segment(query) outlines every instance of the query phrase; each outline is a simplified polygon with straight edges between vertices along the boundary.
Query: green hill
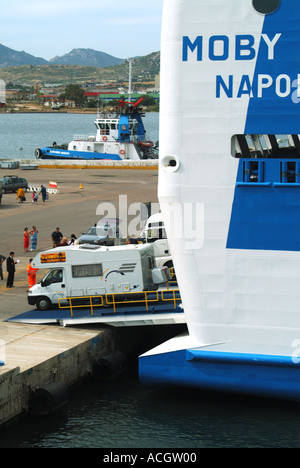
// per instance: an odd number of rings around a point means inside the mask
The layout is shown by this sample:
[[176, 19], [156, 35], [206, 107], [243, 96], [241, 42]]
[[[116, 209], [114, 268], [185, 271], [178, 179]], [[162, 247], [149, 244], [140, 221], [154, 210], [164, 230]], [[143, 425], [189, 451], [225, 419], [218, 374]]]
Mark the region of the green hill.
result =
[[[128, 63], [125, 62], [118, 65], [103, 68], [92, 66], [66, 65], [25, 65], [0, 68], [0, 78], [7, 83], [33, 84], [38, 83], [59, 83], [64, 84], [72, 82], [75, 83], [92, 80], [96, 82], [109, 81], [128, 82]], [[155, 52], [145, 56], [132, 59], [132, 75], [133, 81], [153, 81], [155, 77], [159, 72], [160, 68], [160, 52]]]

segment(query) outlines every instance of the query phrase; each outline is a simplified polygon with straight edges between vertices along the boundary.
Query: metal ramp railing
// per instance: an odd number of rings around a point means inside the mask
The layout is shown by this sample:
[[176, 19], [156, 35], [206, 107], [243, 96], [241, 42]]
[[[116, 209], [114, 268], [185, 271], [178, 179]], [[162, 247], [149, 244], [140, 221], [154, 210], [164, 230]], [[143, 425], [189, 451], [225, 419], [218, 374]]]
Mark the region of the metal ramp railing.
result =
[[[73, 317], [73, 310], [82, 308], [89, 309], [93, 317], [95, 308], [112, 308], [115, 315], [117, 312], [117, 308], [121, 306], [127, 306], [132, 304], [145, 306], [146, 313], [149, 313], [149, 305], [156, 303], [156, 304], [169, 302], [173, 302], [174, 309], [176, 309], [177, 305], [181, 300], [179, 289], [168, 289], [170, 288], [162, 290], [115, 293], [111, 293], [104, 295], [82, 296], [59, 298], [58, 303], [60, 309], [70, 309], [71, 317]], [[66, 300], [70, 303], [66, 305], [62, 305], [61, 302]], [[83, 301], [86, 303], [78, 303]]]

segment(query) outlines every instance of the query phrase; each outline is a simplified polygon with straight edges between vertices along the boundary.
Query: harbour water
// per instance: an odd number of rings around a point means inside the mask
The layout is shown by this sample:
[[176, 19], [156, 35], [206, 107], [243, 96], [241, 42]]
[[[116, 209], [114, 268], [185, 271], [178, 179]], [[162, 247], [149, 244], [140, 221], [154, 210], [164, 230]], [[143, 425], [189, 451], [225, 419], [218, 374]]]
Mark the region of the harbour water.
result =
[[22, 420], [15, 426], [0, 430], [0, 448], [90, 448], [113, 449], [125, 448], [172, 449], [177, 451], [183, 449], [220, 448], [299, 448], [299, 406], [291, 403], [212, 393], [181, 389], [163, 390], [142, 388], [135, 376], [126, 376], [120, 380], [108, 383], [92, 381], [86, 382], [72, 392], [70, 402], [59, 411], [45, 418], [30, 417]]
[[[197, 390], [177, 389], [167, 390], [143, 388], [139, 382], [135, 371], [117, 381], [106, 383], [89, 380], [71, 392], [70, 402], [57, 412], [45, 418], [28, 417], [21, 419], [13, 426], [0, 428], [0, 448], [146, 448], [191, 449], [233, 447], [300, 448], [300, 407], [294, 403], [253, 398], [244, 396], [217, 394]], [[1, 137], [0, 158], [33, 158], [35, 148], [48, 145], [54, 141], [62, 143], [72, 140], [74, 134], [95, 134], [93, 122], [96, 115], [86, 114], [0, 114], [0, 131]], [[158, 114], [147, 114], [145, 120], [149, 140], [158, 141]]]

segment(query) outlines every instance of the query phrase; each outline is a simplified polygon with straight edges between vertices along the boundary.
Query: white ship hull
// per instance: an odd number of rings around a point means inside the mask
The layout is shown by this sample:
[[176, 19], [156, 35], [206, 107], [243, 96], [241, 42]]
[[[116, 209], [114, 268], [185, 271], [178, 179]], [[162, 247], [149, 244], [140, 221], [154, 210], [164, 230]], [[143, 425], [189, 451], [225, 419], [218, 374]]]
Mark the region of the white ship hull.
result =
[[[297, 176], [299, 154], [297, 148], [275, 149], [269, 145], [272, 136], [284, 135], [297, 136], [300, 126], [300, 63], [293, 51], [298, 49], [297, 22], [300, 18], [300, 7], [290, 0], [273, 1], [274, 12], [264, 14], [256, 11], [251, 1], [225, 0], [165, 0], [161, 52], [160, 158], [158, 193], [188, 327], [188, 336], [170, 341], [140, 357], [140, 377], [145, 383], [186, 385], [297, 400], [300, 396], [300, 241], [300, 218], [299, 183]], [[240, 135], [266, 135], [265, 146], [259, 147], [259, 138], [253, 138], [253, 152], [249, 155], [238, 140]]]

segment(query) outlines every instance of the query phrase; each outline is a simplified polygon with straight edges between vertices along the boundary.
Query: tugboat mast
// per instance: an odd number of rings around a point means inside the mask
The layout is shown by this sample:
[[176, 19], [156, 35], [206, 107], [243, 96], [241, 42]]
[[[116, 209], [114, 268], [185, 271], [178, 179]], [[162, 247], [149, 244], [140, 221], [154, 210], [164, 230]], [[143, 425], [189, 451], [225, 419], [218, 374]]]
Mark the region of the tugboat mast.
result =
[[128, 96], [128, 100], [129, 104], [131, 102], [132, 88], [132, 59], [128, 59], [129, 65], [129, 81]]

